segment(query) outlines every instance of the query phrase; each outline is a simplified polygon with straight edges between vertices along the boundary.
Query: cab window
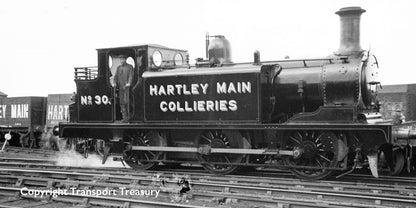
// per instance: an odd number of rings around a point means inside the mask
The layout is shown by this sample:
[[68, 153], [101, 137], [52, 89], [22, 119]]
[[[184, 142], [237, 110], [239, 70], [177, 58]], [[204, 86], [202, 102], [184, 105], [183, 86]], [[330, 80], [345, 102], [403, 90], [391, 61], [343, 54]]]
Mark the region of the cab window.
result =
[[[116, 73], [117, 67], [121, 65], [121, 61], [120, 54], [116, 54], [118, 55], [109, 55], [108, 60], [108, 65], [110, 72], [110, 82], [113, 87], [114, 85], [114, 77]], [[133, 66], [134, 69], [135, 67], [135, 62], [133, 58], [134, 57], [128, 56], [126, 60], [127, 63]]]

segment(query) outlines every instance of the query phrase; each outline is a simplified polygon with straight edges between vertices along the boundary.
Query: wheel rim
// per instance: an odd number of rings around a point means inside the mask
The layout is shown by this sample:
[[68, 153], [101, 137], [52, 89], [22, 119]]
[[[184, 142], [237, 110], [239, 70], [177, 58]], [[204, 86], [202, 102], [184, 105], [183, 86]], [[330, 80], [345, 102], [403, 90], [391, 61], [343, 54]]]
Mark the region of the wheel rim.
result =
[[[142, 169], [144, 170], [152, 168], [156, 166], [158, 162], [150, 162], [153, 160], [158, 160], [162, 158], [163, 152], [153, 151], [132, 150], [128, 150], [123, 153], [125, 154], [124, 159], [127, 164], [131, 167], [135, 169]], [[138, 132], [129, 134], [125, 137], [125, 141], [128, 141], [130, 145], [135, 146], [166, 146], [166, 137], [164, 133], [156, 131], [151, 131], [147, 132]]]
[[[236, 131], [230, 131], [212, 130], [201, 133], [195, 143], [197, 147], [203, 147], [208, 146], [212, 148], [249, 148], [248, 136], [243, 136], [240, 132]], [[197, 156], [198, 160], [201, 162], [203, 167], [209, 171], [216, 174], [230, 174], [236, 171], [240, 167], [235, 165], [231, 165], [233, 163], [242, 163], [246, 160], [246, 155], [242, 154], [212, 154], [204, 155], [198, 153]], [[215, 162], [222, 163], [229, 163], [230, 165], [226, 164], [210, 164]]]
[[321, 169], [322, 168], [330, 168], [337, 167], [338, 163], [337, 159], [338, 149], [338, 138], [333, 132], [323, 132], [321, 133], [313, 131], [297, 131], [288, 134], [285, 140], [285, 145], [287, 149], [301, 149], [302, 153], [300, 156], [296, 157], [289, 156], [284, 158], [285, 164], [291, 166], [306, 166], [320, 169], [310, 169], [306, 168], [302, 169], [298, 168], [292, 168], [291, 171], [297, 176], [303, 179], [315, 180], [327, 177], [333, 173], [333, 170]]

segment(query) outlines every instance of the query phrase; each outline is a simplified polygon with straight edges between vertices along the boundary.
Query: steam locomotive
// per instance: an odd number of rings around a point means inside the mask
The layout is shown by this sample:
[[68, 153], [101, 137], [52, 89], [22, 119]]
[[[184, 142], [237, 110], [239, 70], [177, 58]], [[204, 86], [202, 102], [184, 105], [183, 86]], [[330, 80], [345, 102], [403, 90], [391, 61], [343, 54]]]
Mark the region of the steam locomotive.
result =
[[[216, 174], [230, 174], [242, 167], [273, 167], [289, 169], [298, 177], [306, 179], [322, 179], [336, 172], [350, 172], [357, 167], [368, 164], [374, 175], [378, 176], [377, 167], [379, 161], [386, 161], [387, 166], [393, 171], [397, 166], [397, 139], [413, 142], [413, 131], [394, 130], [392, 125], [381, 121], [376, 97], [377, 87], [378, 62], [375, 56], [360, 47], [360, 16], [366, 11], [358, 7], [346, 7], [336, 12], [341, 21], [341, 41], [339, 49], [333, 54], [323, 58], [291, 60], [261, 61], [259, 52], [254, 52], [254, 62], [232, 63], [230, 43], [223, 36], [207, 37], [207, 59], [199, 58], [194, 66], [189, 65], [189, 56], [187, 51], [152, 44], [98, 49], [98, 67], [75, 67], [75, 80], [77, 88], [76, 103], [70, 106], [70, 122], [59, 124], [60, 137], [92, 139], [103, 142], [101, 151], [105, 161], [108, 155], [117, 155], [133, 169], [150, 169], [159, 164], [173, 164], [196, 163]], [[117, 91], [113, 84], [116, 71], [121, 62], [120, 55], [126, 56], [128, 61], [134, 68], [132, 84], [128, 89], [128, 122], [121, 122], [122, 118]], [[399, 149], [403, 150], [409, 147], [403, 144]], [[406, 158], [402, 153], [399, 157]]]

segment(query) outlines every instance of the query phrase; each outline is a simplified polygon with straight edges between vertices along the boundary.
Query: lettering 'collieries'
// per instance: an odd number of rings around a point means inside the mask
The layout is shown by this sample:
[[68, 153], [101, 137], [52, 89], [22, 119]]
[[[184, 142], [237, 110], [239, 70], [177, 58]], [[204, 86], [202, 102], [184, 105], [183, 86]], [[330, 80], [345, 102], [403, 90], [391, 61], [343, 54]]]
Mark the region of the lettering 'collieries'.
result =
[[[251, 82], [215, 82], [217, 83], [213, 86], [217, 88], [214, 90], [209, 90], [210, 85], [207, 83], [179, 84], [156, 85], [149, 85], [149, 96], [172, 96], [185, 95], [183, 96], [192, 95], [206, 95], [210, 93], [223, 94], [247, 94], [252, 92], [252, 87]], [[230, 111], [238, 111], [238, 105], [236, 100], [232, 99], [233, 100], [202, 100], [180, 101], [171, 100], [170, 102], [165, 100], [161, 101], [159, 107], [162, 112], [214, 112], [219, 111], [223, 112]]]

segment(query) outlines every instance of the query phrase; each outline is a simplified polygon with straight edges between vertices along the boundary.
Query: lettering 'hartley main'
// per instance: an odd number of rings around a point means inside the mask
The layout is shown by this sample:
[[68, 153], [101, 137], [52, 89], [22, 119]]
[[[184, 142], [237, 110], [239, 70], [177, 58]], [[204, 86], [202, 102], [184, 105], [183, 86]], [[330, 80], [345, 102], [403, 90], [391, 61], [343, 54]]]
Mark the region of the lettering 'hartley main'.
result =
[[[209, 85], [208, 83], [201, 83], [195, 84], [186, 85], [188, 84], [178, 84], [156, 85], [149, 85], [149, 96], [158, 96], [191, 95], [206, 95], [208, 91]], [[236, 94], [243, 93], [251, 93], [251, 82], [216, 82], [216, 93], [219, 94], [232, 94], [232, 93]]]

